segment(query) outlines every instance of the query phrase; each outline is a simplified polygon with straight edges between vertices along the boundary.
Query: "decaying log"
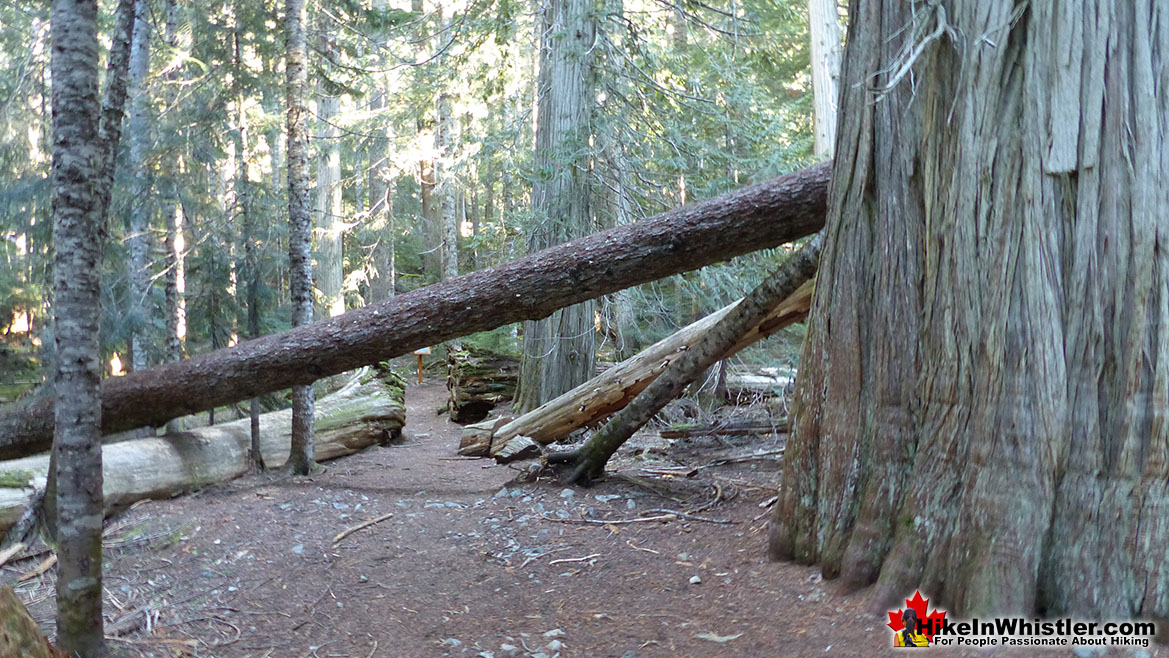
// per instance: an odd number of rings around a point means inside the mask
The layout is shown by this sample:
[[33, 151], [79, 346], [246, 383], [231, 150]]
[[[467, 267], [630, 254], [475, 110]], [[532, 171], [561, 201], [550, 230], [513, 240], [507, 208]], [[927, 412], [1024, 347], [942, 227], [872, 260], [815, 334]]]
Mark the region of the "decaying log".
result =
[[449, 415], [453, 422], [463, 424], [483, 421], [496, 405], [513, 400], [516, 389], [520, 365], [519, 357], [494, 353], [464, 346], [449, 351], [448, 362]]
[[[160, 426], [172, 419], [330, 376], [444, 341], [520, 321], [543, 318], [555, 310], [622, 289], [795, 240], [819, 230], [824, 222], [830, 162], [705, 201], [568, 242], [502, 265], [457, 277], [328, 319], [157, 368], [105, 380], [101, 389], [103, 431], [107, 434], [143, 426]], [[0, 413], [0, 459], [46, 451], [52, 441], [53, 417], [51, 398], [13, 406]]]
[[466, 456], [483, 456], [487, 455], [491, 447], [493, 436], [499, 428], [514, 420], [511, 416], [504, 416], [490, 419], [468, 425], [463, 428], [458, 454]]
[[[130, 440], [102, 446], [105, 506], [109, 510], [146, 498], [167, 496], [244, 475], [249, 469], [250, 418], [154, 437]], [[397, 437], [405, 421], [404, 382], [388, 370], [370, 368], [361, 370], [342, 388], [318, 401], [315, 410], [315, 447], [317, 459], [323, 461], [352, 454], [372, 445], [383, 444]], [[291, 432], [291, 409], [260, 415], [262, 456], [268, 468], [279, 468], [288, 460]], [[0, 480], [44, 478], [48, 470], [49, 456], [39, 455], [0, 463]], [[0, 488], [0, 531], [5, 530], [18, 519], [29, 501], [29, 489]]]
[[822, 232], [810, 240], [753, 290], [728, 314], [699, 338], [657, 378], [580, 447], [574, 467], [568, 476], [568, 482], [587, 483], [601, 475], [607, 462], [620, 446], [699, 376], [739, 342], [744, 333], [767, 319], [776, 305], [792, 294], [806, 281], [815, 274], [823, 242]]
[[770, 434], [787, 431], [788, 421], [785, 417], [774, 422], [762, 421], [726, 423], [679, 425], [660, 430], [659, 434], [662, 438], [675, 439], [702, 436], [738, 436], [756, 434]]
[[[665, 370], [674, 360], [740, 303], [736, 302], [688, 326], [587, 382], [530, 412], [494, 429], [489, 439], [491, 455], [497, 452], [514, 436], [526, 436], [539, 443], [547, 444], [564, 438], [577, 429], [595, 424], [623, 408]], [[761, 322], [747, 333], [721, 358], [729, 358], [746, 347], [805, 317], [809, 311], [815, 281], [808, 281], [780, 304]], [[483, 449], [484, 438], [479, 431], [475, 441], [465, 441], [458, 454], [481, 456], [488, 454]]]

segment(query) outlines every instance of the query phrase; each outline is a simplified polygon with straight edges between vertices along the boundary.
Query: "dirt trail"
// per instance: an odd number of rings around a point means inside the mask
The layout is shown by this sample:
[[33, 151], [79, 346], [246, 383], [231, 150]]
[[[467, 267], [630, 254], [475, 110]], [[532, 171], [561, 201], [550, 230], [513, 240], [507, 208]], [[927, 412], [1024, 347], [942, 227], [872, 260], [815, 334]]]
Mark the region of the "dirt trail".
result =
[[[722, 446], [685, 441], [663, 452], [662, 440], [646, 436], [623, 452], [617, 466], [634, 478], [615, 477], [590, 489], [567, 489], [549, 480], [507, 487], [517, 470], [453, 456], [460, 429], [434, 413], [446, 398], [442, 384], [430, 383], [408, 388], [408, 424], [400, 445], [376, 448], [329, 464], [325, 473], [310, 478], [252, 476], [176, 499], [146, 503], [112, 521], [107, 542], [107, 603], [113, 647], [126, 656], [422, 658], [432, 656], [571, 658], [870, 656], [891, 652], [882, 616], [867, 609], [865, 595], [846, 594], [808, 568], [765, 561], [766, 508], [759, 506], [774, 494], [778, 464], [770, 459], [703, 468], [692, 477], [661, 475], [663, 466], [708, 466], [718, 450], [767, 451], [757, 443]], [[40, 623], [52, 628], [52, 573], [17, 587]], [[637, 521], [642, 515], [663, 516], [654, 509], [700, 510], [696, 515], [729, 523], [695, 520]], [[333, 544], [332, 538], [344, 529], [389, 512], [394, 516]], [[33, 558], [3, 569], [3, 582], [11, 582], [37, 562]], [[965, 655], [940, 649], [935, 655]]]

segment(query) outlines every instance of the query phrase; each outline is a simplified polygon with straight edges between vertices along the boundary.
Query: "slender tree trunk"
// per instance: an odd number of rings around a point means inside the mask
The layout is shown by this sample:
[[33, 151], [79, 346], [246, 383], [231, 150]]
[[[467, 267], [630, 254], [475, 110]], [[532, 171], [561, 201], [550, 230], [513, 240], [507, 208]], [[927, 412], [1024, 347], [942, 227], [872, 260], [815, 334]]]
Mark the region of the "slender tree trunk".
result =
[[[391, 159], [393, 154], [394, 138], [393, 126], [387, 116], [384, 128], [372, 141], [370, 181], [370, 226], [374, 234], [371, 259], [373, 270], [370, 283], [370, 302], [378, 302], [391, 298], [395, 292], [395, 230], [393, 213], [392, 178], [393, 172]], [[371, 103], [371, 111], [376, 115], [388, 108], [387, 98], [390, 87], [389, 73], [378, 77], [379, 88], [375, 90]], [[387, 7], [387, 0], [375, 0], [374, 7], [383, 10]]]
[[[307, 120], [308, 113], [304, 101], [307, 85], [306, 39], [304, 29], [306, 18], [305, 0], [285, 0], [287, 143], [290, 233], [289, 241], [290, 281], [292, 304], [292, 325], [299, 326], [312, 323], [313, 314], [311, 238], [312, 223], [309, 196]], [[292, 389], [292, 422], [290, 468], [296, 474], [308, 474], [315, 465], [313, 444], [314, 418], [314, 395], [311, 380], [298, 382]]]
[[[247, 325], [246, 335], [251, 339], [260, 336], [260, 318], [259, 297], [260, 277], [256, 218], [251, 206], [249, 171], [250, 152], [249, 131], [245, 109], [245, 98], [242, 91], [237, 91], [235, 108], [237, 163], [235, 178], [235, 193], [237, 217], [241, 223], [244, 258], [242, 273], [243, 282], [246, 289]], [[261, 412], [259, 398], [251, 398], [249, 408], [251, 439], [249, 457], [251, 468], [261, 470], [265, 468], [261, 448], [260, 416]], [[241, 35], [243, 31], [239, 23], [240, 6], [237, 2], [236, 8], [234, 40], [234, 64], [238, 76], [242, 73], [244, 66], [241, 55]]]
[[846, 50], [837, 167], [832, 186], [825, 252], [796, 388], [794, 432], [787, 445], [782, 488], [772, 524], [772, 555], [811, 563], [855, 586], [878, 582], [880, 595], [892, 599], [918, 588], [960, 615], [1034, 613], [1116, 619], [1169, 616], [1169, 484], [1169, 348], [1169, 170], [1164, 62], [1169, 53], [1166, 6], [1157, 2], [965, 3], [910, 4], [888, 0], [856, 0]]
[[438, 118], [435, 145], [437, 156], [434, 170], [441, 216], [442, 236], [442, 279], [455, 279], [459, 273], [458, 242], [458, 214], [456, 205], [457, 193], [453, 172], [453, 157], [455, 149], [455, 120], [452, 113], [452, 95], [444, 89], [438, 96], [436, 105]]
[[58, 644], [65, 652], [87, 658], [104, 655], [102, 604], [102, 505], [100, 363], [100, 265], [105, 232], [105, 215], [114, 173], [114, 152], [120, 137], [135, 4], [121, 1], [109, 59], [106, 93], [100, 105], [98, 95], [97, 1], [54, 0], [51, 19], [53, 136], [52, 205], [55, 250], [54, 269], [54, 317], [57, 354], [54, 377], [54, 429], [52, 486], [55, 490], [53, 509], [58, 544], [57, 599]]
[[835, 142], [842, 50], [842, 35], [839, 23], [837, 0], [808, 0], [809, 30], [811, 37], [811, 65], [813, 89], [814, 151], [816, 157], [822, 160], [831, 158]]
[[[423, 270], [437, 280], [442, 278], [441, 228], [439, 215], [440, 207], [435, 196], [435, 164], [432, 156], [423, 156], [418, 163], [421, 211], [422, 213], [420, 231], [426, 248], [422, 256]], [[418, 20], [418, 29], [414, 36], [416, 43], [415, 60], [422, 63], [431, 57], [431, 40], [428, 31], [429, 20], [424, 20], [425, 4], [424, 0], [411, 0], [411, 8]], [[434, 142], [435, 121], [432, 116], [423, 115], [416, 122], [419, 143], [425, 144]]]
[[[537, 182], [533, 185], [532, 205], [535, 224], [529, 240], [530, 253], [592, 232], [589, 174], [593, 82], [592, 61], [596, 30], [594, 10], [591, 0], [548, 0], [541, 45], [539, 103], [536, 142]], [[595, 349], [595, 302], [591, 300], [553, 313], [549, 318], [524, 324], [524, 351], [516, 407], [526, 412], [591, 378], [594, 373]]]
[[757, 326], [784, 300], [815, 274], [822, 244], [822, 235], [817, 235], [783, 264], [712, 327], [600, 430], [593, 434], [579, 451], [568, 481], [586, 483], [603, 474], [604, 466], [621, 445], [671, 401], [679, 396], [687, 386], [723, 357], [748, 331]]
[[147, 153], [150, 148], [150, 129], [148, 111], [148, 92], [146, 83], [149, 72], [151, 30], [148, 20], [146, 0], [137, 0], [136, 20], [134, 25], [130, 60], [129, 117], [128, 134], [130, 167], [133, 173], [133, 182], [130, 202], [129, 271], [129, 309], [131, 333], [130, 348], [132, 370], [147, 370], [149, 339], [146, 335], [151, 324], [149, 245], [151, 174], [147, 165]]
[[[613, 226], [623, 226], [634, 222], [634, 207], [630, 177], [630, 164], [623, 145], [609, 134], [605, 139], [613, 182], [612, 199]], [[632, 289], [625, 289], [612, 294], [612, 321], [616, 331], [616, 352], [619, 360], [624, 360], [641, 350], [642, 342], [634, 317]]]
[[[183, 254], [185, 243], [182, 234], [183, 217], [177, 177], [184, 171], [182, 154], [174, 158], [164, 158], [160, 165], [163, 171], [162, 177], [166, 182], [162, 211], [164, 224], [164, 295], [165, 317], [164, 362], [178, 362], [182, 357], [182, 339], [185, 334], [185, 303], [182, 298], [185, 288], [185, 278], [183, 274]], [[178, 45], [179, 10], [177, 0], [167, 0], [166, 11], [165, 37], [171, 48]], [[170, 423], [167, 430], [178, 430], [177, 425]], [[172, 82], [177, 76], [173, 72], [167, 76]], [[173, 104], [174, 97], [167, 99]]]
[[[323, 78], [317, 81], [319, 158], [317, 180], [316, 237], [317, 269], [316, 273], [319, 292], [325, 312], [331, 317], [344, 313], [345, 303], [343, 288], [343, 249], [344, 223], [340, 177], [340, 143], [337, 130], [334, 124], [339, 113], [340, 99], [326, 84]], [[327, 57], [333, 49], [332, 41], [324, 26], [327, 19], [320, 16], [317, 28], [321, 32], [318, 43], [319, 50]]]

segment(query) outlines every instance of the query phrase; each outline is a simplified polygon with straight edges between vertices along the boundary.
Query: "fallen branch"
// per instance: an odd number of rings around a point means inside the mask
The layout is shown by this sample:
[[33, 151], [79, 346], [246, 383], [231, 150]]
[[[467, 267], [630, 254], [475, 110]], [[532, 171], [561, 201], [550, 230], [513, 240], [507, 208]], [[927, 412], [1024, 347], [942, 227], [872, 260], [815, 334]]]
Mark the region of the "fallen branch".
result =
[[332, 543], [335, 545], [353, 533], [381, 522], [393, 517], [393, 513], [388, 513], [376, 518], [368, 520], [346, 529], [339, 533], [333, 538]]

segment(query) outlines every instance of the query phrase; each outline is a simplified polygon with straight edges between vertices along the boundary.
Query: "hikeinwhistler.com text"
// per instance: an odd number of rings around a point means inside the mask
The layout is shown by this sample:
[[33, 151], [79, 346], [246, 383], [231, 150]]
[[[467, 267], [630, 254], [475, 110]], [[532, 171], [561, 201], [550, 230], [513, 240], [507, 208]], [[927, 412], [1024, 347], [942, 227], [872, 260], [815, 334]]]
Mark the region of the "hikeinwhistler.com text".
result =
[[922, 626], [934, 633], [932, 645], [938, 646], [987, 647], [1052, 647], [1067, 646], [1136, 647], [1149, 648], [1156, 633], [1156, 623], [1147, 621], [1115, 621], [1105, 622], [1076, 620], [1068, 618], [1042, 620], [1013, 617], [1002, 617], [989, 620], [974, 619], [959, 621], [946, 619], [925, 621]]

